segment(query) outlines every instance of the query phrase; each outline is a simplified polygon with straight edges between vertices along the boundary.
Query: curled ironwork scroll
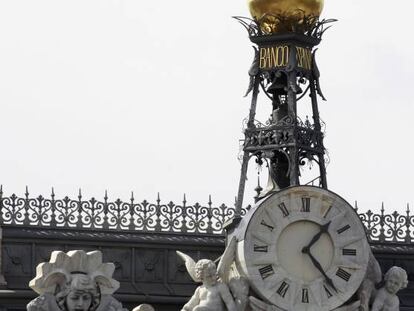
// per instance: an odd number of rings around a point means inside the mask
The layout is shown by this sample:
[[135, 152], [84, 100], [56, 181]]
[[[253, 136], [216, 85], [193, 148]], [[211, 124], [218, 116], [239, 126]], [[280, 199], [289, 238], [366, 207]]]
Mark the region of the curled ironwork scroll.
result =
[[205, 205], [197, 203], [189, 205], [185, 197], [179, 205], [172, 202], [163, 203], [159, 195], [154, 202], [144, 201], [136, 202], [133, 195], [128, 201], [116, 200], [110, 202], [106, 193], [102, 202], [94, 198], [85, 200], [80, 192], [76, 199], [71, 199], [67, 196], [62, 199], [56, 199], [53, 190], [49, 199], [42, 196], [30, 197], [28, 190], [22, 198], [14, 194], [5, 197], [0, 187], [0, 225], [29, 226], [72, 229], [110, 230], [125, 231], [133, 231], [165, 233], [213, 234], [218, 235], [223, 234], [223, 225], [235, 215], [235, 208], [224, 205], [214, 206], [210, 197]]
[[241, 16], [232, 16], [247, 30], [249, 37], [254, 37], [273, 34], [271, 30], [267, 31], [261, 26], [265, 22], [270, 20], [278, 26], [280, 32], [292, 32], [301, 33], [317, 39], [321, 39], [326, 30], [327, 30], [332, 26], [328, 25], [338, 21], [335, 19], [320, 19], [315, 16], [300, 14], [302, 12], [298, 12], [301, 17], [299, 21], [288, 17], [283, 14], [276, 15], [272, 14], [267, 14], [263, 16], [258, 20]]
[[[163, 203], [159, 195], [154, 202], [144, 201], [136, 203], [133, 194], [128, 201], [119, 200], [110, 201], [106, 193], [102, 202], [92, 198], [86, 201], [80, 192], [76, 199], [71, 199], [67, 196], [62, 199], [56, 199], [53, 190], [49, 199], [41, 196], [31, 198], [27, 189], [23, 197], [19, 197], [15, 194], [4, 196], [2, 188], [0, 188], [0, 226], [6, 226], [11, 225], [16, 226], [95, 230], [136, 231], [140, 232], [220, 235], [224, 233], [224, 224], [235, 216], [235, 207], [223, 205], [214, 206], [210, 196], [206, 204], [188, 204], [186, 196], [179, 205], [172, 202]], [[404, 213], [394, 212], [390, 214], [386, 213], [384, 204], [378, 213], [369, 210], [361, 214], [356, 204], [355, 208], [358, 212], [361, 220], [365, 226], [368, 238], [371, 242], [405, 244], [414, 242], [414, 217], [408, 205]], [[249, 206], [242, 211], [242, 216], [252, 207]]]

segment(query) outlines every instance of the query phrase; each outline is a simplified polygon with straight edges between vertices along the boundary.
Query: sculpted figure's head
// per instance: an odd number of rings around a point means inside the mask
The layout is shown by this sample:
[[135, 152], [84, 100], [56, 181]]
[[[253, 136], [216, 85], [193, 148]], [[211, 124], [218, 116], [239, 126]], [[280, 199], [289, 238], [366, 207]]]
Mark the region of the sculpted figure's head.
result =
[[395, 266], [391, 268], [390, 268], [385, 275], [385, 289], [391, 294], [396, 294], [399, 290], [404, 288], [407, 287], [408, 281], [407, 274], [405, 270], [399, 267]]
[[65, 311], [94, 311], [99, 307], [103, 296], [111, 296], [119, 287], [119, 283], [112, 278], [115, 268], [114, 263], [104, 263], [102, 260], [102, 253], [99, 251], [86, 252], [82, 250], [74, 250], [66, 253], [59, 251], [53, 251], [49, 262], [44, 262], [38, 265], [36, 271], [36, 277], [30, 281], [29, 286], [40, 295], [46, 295], [54, 298], [54, 304], [57, 304], [60, 310]]
[[74, 273], [72, 276], [70, 281], [64, 285], [62, 289], [56, 293], [56, 299], [59, 306], [62, 310], [73, 311], [90, 311], [95, 309], [99, 304], [99, 300], [100, 294], [97, 285], [88, 275]]
[[212, 261], [207, 259], [203, 259], [199, 261], [198, 261], [195, 267], [195, 271], [196, 277], [204, 283], [206, 283], [212, 285], [216, 283], [217, 281], [217, 269], [215, 263]]

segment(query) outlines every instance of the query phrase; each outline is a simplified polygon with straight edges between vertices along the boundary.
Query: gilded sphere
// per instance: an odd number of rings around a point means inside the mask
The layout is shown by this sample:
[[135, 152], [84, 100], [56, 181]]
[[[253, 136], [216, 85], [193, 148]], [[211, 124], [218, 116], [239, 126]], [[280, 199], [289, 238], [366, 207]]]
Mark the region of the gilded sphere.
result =
[[[269, 16], [280, 17], [291, 21], [295, 20], [299, 22], [305, 17], [311, 17], [316, 18], [320, 16], [324, 5], [324, 0], [248, 0], [249, 9], [252, 16], [256, 21], [260, 21], [266, 25], [271, 22]], [[266, 32], [278, 32], [278, 25], [274, 25]]]

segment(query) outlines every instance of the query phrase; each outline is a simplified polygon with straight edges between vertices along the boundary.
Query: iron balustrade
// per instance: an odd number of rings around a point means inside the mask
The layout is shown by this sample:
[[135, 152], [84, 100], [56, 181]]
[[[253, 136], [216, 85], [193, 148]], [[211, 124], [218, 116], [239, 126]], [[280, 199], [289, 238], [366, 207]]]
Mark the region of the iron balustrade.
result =
[[[224, 224], [235, 216], [235, 207], [223, 205], [214, 206], [210, 196], [206, 205], [197, 204], [189, 205], [185, 196], [181, 204], [170, 203], [162, 203], [159, 194], [155, 202], [143, 201], [137, 204], [133, 195], [127, 203], [119, 199], [110, 202], [106, 193], [103, 201], [99, 201], [94, 198], [84, 200], [80, 192], [77, 199], [71, 199], [67, 196], [62, 199], [56, 199], [53, 190], [49, 199], [42, 196], [31, 198], [27, 189], [23, 197], [19, 197], [15, 194], [5, 197], [0, 187], [0, 226], [7, 226], [44, 227], [51, 228], [131, 231], [162, 233], [201, 234], [224, 235]], [[414, 217], [408, 204], [405, 213], [394, 212], [388, 215], [383, 204], [378, 213], [371, 211], [361, 212], [354, 204], [365, 227], [370, 242], [406, 244], [414, 242]], [[242, 211], [242, 216], [252, 207], [249, 206]]]
[[299, 146], [307, 150], [311, 150], [317, 153], [323, 153], [324, 149], [321, 143], [322, 139], [322, 133], [319, 132], [307, 127], [295, 126], [268, 126], [270, 127], [249, 129], [245, 131], [245, 142], [244, 147], [246, 151], [255, 152], [262, 150], [272, 150], [279, 147], [281, 149], [293, 144], [295, 140], [298, 141]]

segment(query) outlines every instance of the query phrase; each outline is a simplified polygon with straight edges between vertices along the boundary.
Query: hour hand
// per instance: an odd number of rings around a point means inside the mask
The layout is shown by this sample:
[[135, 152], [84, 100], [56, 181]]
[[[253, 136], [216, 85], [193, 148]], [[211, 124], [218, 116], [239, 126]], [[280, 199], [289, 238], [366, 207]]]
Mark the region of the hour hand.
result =
[[306, 251], [309, 251], [312, 246], [319, 240], [322, 234], [328, 231], [329, 226], [331, 223], [331, 221], [329, 221], [329, 222], [323, 225], [320, 225], [320, 230], [312, 239], [309, 244], [302, 249], [302, 253], [306, 253]]

